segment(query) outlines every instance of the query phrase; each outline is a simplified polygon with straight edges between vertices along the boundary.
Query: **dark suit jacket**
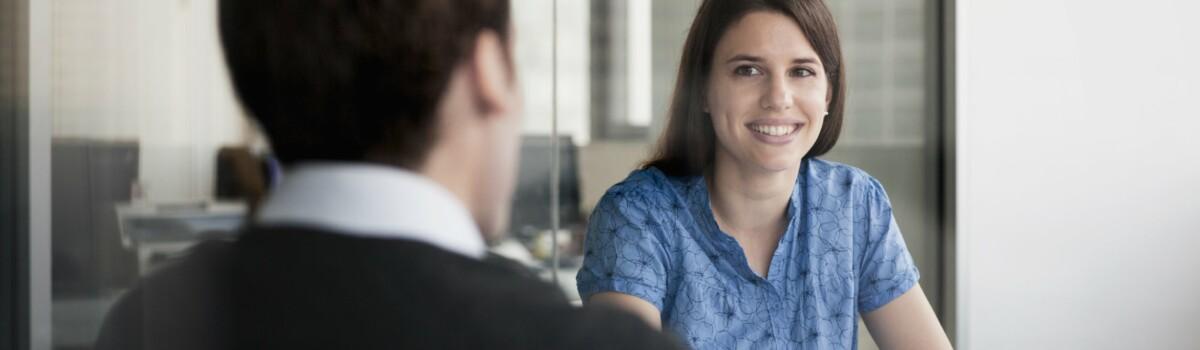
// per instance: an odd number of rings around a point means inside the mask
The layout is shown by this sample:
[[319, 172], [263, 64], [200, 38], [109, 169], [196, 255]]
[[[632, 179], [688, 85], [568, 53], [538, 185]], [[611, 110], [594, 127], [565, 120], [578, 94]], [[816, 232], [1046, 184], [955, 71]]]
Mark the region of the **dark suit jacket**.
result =
[[97, 349], [319, 349], [597, 349], [678, 348], [678, 343], [630, 315], [610, 310], [571, 307], [557, 288], [505, 266], [471, 259], [417, 241], [355, 237], [301, 228], [257, 228], [246, 231], [237, 242], [207, 242], [196, 247], [188, 258], [166, 267], [140, 282], [111, 309], [97, 343]]

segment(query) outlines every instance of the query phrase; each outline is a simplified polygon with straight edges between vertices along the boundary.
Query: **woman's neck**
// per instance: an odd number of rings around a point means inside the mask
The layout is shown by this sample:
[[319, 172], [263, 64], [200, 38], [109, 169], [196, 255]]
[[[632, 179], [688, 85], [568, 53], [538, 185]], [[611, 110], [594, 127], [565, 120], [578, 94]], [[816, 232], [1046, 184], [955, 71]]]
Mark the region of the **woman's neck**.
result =
[[799, 168], [782, 171], [767, 171], [759, 169], [750, 169], [737, 163], [737, 160], [723, 152], [717, 152], [713, 170], [708, 180], [711, 206], [719, 226], [728, 233], [735, 235], [746, 235], [777, 234], [782, 233], [786, 225], [787, 206], [794, 188]]

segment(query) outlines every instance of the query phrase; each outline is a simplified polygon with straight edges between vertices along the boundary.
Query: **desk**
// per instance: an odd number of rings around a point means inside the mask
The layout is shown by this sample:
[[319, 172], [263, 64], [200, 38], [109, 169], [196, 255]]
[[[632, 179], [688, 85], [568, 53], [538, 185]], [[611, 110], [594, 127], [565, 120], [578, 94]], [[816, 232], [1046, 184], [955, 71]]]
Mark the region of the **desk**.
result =
[[144, 275], [152, 270], [161, 255], [168, 257], [187, 249], [204, 237], [233, 237], [243, 221], [246, 211], [246, 204], [239, 202], [198, 202], [194, 203], [142, 204], [119, 203], [115, 206], [122, 246], [137, 252], [139, 267], [139, 274]]
[[[553, 283], [553, 278], [556, 274], [559, 282], [557, 286], [572, 303], [577, 306], [581, 305], [580, 297], [576, 285], [576, 276], [581, 267], [581, 257], [562, 256], [558, 270], [552, 268], [550, 263], [543, 259], [537, 259], [522, 243], [510, 237], [498, 242], [489, 249], [492, 253], [519, 263], [535, 273], [546, 282]], [[547, 256], [550, 253], [542, 253]], [[548, 240], [544, 243], [549, 244]]]
[[576, 276], [580, 269], [580, 266], [562, 267], [557, 270], [546, 269], [539, 272], [539, 276], [548, 282], [552, 282], [551, 270], [557, 275], [559, 284], [558, 286], [570, 302], [574, 305], [581, 306], [582, 302], [576, 284]]

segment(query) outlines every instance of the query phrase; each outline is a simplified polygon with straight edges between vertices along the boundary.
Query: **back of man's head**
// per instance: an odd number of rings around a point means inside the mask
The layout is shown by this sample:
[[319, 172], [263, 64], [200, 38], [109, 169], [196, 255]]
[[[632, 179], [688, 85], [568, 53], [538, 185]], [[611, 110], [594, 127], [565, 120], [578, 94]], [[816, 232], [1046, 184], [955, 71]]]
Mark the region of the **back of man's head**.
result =
[[489, 29], [503, 38], [508, 33], [509, 9], [508, 0], [220, 0], [219, 29], [234, 87], [249, 115], [257, 121], [270, 140], [275, 155], [285, 166], [302, 161], [359, 161], [383, 157], [407, 168], [418, 168], [436, 141], [436, 110], [452, 74], [461, 61], [472, 53], [478, 33]]

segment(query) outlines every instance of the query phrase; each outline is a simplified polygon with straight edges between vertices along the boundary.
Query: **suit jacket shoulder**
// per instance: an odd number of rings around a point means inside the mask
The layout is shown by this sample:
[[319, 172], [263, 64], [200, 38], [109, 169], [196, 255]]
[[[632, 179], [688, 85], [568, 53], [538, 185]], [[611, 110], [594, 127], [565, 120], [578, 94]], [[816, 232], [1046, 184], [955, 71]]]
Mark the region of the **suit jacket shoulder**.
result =
[[[572, 307], [558, 289], [530, 275], [513, 272], [509, 267], [468, 258], [416, 241], [354, 237], [304, 228], [249, 229], [236, 244], [216, 243], [201, 245], [188, 258], [146, 279], [115, 306], [104, 326], [97, 349], [278, 348], [497, 348], [501, 349], [560, 348], [677, 348], [676, 342], [632, 316], [615, 311]], [[182, 340], [198, 342], [204, 346], [180, 346]]]
[[230, 348], [230, 335], [233, 331], [230, 323], [228, 281], [231, 270], [230, 259], [234, 243], [223, 241], [205, 241], [190, 249], [187, 258], [174, 261], [142, 279], [119, 299], [106, 316], [95, 345], [95, 349], [217, 349]]

